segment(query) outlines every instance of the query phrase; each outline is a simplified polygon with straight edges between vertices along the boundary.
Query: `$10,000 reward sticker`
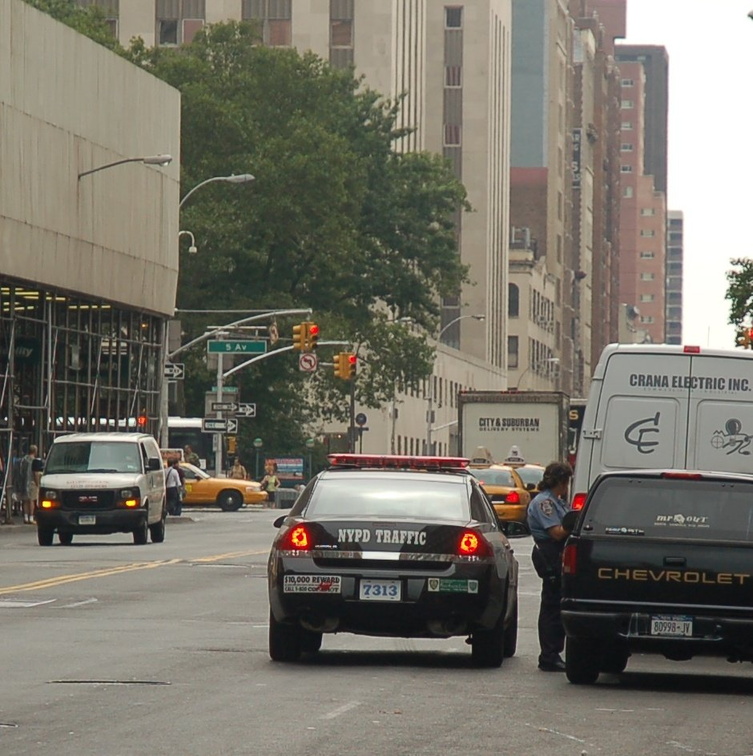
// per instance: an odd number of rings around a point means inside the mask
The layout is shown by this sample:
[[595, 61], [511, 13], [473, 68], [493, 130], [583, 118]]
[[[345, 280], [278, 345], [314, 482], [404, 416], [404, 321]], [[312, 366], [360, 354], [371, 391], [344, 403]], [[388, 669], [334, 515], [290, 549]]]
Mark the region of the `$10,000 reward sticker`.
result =
[[284, 579], [283, 588], [283, 593], [341, 593], [341, 576], [313, 575], [285, 575]]

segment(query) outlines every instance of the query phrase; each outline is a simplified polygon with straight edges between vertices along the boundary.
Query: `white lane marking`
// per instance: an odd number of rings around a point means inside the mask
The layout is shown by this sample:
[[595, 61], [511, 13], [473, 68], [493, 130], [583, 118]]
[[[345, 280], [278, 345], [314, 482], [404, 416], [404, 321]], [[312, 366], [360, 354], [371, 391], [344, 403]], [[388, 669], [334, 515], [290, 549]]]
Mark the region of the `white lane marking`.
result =
[[333, 719], [361, 705], [361, 701], [351, 701], [326, 714], [323, 715], [319, 718], [327, 720]]
[[93, 597], [91, 598], [69, 604], [68, 604], [60, 608], [72, 608], [98, 602], [98, 599]]
[[12, 600], [4, 600], [0, 601], [0, 608], [29, 608], [51, 603], [56, 601], [58, 599], [49, 599], [51, 600], [34, 601]]
[[529, 723], [524, 723], [529, 727], [537, 729], [538, 731], [551, 733], [579, 743], [586, 743], [586, 741], [582, 739], [576, 737], [550, 728], [540, 726]]

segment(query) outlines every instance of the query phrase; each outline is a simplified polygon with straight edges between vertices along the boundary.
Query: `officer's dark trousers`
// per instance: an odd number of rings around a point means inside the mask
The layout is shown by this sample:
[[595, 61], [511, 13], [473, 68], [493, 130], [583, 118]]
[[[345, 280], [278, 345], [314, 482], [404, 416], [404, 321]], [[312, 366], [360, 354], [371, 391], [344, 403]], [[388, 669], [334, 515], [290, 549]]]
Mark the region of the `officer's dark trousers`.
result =
[[544, 578], [542, 584], [541, 602], [538, 620], [538, 632], [541, 651], [538, 662], [551, 663], [557, 660], [564, 648], [565, 634], [561, 619], [560, 601], [561, 597], [561, 576], [560, 572], [561, 558], [561, 544], [539, 544], [549, 564], [555, 567], [556, 574], [552, 577]]

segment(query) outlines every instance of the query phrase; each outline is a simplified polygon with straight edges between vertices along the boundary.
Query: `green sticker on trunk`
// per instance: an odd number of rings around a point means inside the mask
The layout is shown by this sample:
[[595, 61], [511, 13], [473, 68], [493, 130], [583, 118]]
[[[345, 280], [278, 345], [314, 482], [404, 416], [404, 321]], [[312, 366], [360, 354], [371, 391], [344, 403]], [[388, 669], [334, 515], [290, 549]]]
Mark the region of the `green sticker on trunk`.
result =
[[427, 581], [428, 592], [435, 592], [466, 593], [478, 594], [478, 580], [447, 579], [435, 578], [429, 578]]

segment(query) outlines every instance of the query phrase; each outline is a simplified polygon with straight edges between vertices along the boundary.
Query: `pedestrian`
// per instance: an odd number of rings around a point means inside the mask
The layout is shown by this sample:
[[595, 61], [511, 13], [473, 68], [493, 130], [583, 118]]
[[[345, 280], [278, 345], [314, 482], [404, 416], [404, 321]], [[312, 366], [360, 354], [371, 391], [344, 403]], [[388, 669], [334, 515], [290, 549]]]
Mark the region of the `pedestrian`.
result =
[[182, 511], [180, 494], [181, 484], [180, 477], [177, 468], [180, 462], [176, 457], [167, 468], [165, 477], [166, 495], [167, 508], [168, 514], [176, 516], [180, 515]]
[[186, 445], [184, 448], [184, 460], [189, 463], [195, 465], [196, 467], [200, 467], [200, 459], [197, 453], [193, 451], [190, 445]]
[[567, 462], [552, 462], [546, 467], [540, 484], [541, 492], [529, 503], [527, 520], [534, 542], [532, 557], [533, 565], [542, 582], [541, 600], [538, 621], [538, 632], [540, 648], [538, 667], [541, 671], [552, 672], [566, 671], [561, 654], [564, 649], [565, 633], [560, 614], [562, 554], [565, 541], [570, 532], [562, 526], [563, 517], [571, 509], [566, 499], [573, 470]]
[[248, 480], [249, 476], [248, 475], [245, 467], [241, 463], [240, 458], [236, 456], [228, 475], [229, 478], [237, 479]]
[[20, 493], [22, 503], [23, 523], [33, 523], [38, 496], [41, 473], [40, 463], [37, 459], [38, 446], [31, 444], [27, 454], [23, 457], [19, 466], [19, 474], [18, 489]]
[[265, 471], [266, 473], [261, 482], [261, 489], [267, 492], [267, 497], [271, 507], [276, 507], [276, 492], [280, 487], [280, 481], [277, 474], [278, 470], [277, 463], [273, 461], [267, 461], [265, 465]]

